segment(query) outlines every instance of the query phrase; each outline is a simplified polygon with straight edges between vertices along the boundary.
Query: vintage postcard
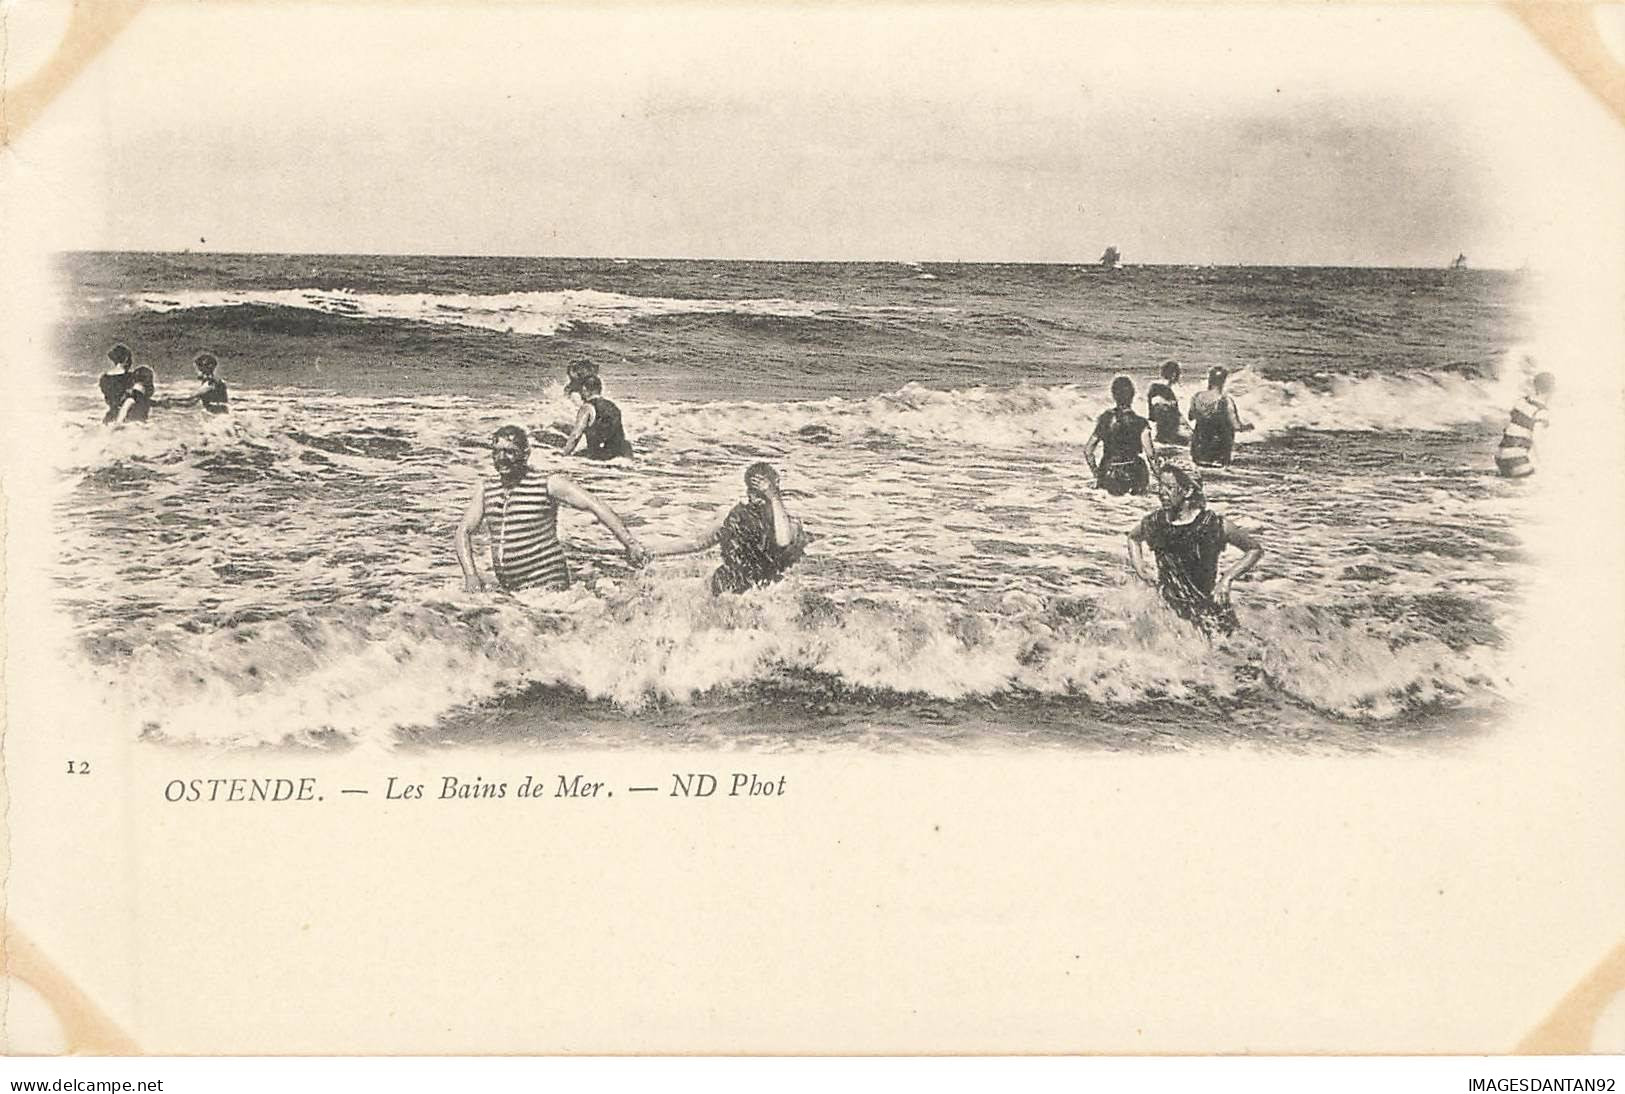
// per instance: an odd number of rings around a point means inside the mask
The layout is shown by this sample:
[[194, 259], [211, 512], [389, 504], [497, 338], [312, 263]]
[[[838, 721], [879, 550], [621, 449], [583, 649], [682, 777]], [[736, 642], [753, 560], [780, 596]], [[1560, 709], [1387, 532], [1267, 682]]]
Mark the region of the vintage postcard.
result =
[[10, 1051], [177, 1054], [724, 1053], [1534, 1053], [1625, 1050], [1625, 523], [1625, 106], [1620, 9], [1470, 5], [747, 4], [61, 3], [7, 2], [3, 174], [6, 1045]]

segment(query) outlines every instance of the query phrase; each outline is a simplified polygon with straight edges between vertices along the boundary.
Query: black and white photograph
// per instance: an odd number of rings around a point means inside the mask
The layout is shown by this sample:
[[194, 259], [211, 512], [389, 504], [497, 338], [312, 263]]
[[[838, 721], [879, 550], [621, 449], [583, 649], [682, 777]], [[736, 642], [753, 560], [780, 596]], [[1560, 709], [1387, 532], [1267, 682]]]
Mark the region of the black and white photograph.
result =
[[[54, 983], [75, 983], [122, 1050], [183, 1054], [579, 1052], [1510, 1053], [1617, 944], [1624, 902], [1621, 465], [1625, 178], [1618, 85], [1625, 21], [1599, 8], [1585, 40], [1616, 66], [1609, 86], [1533, 14], [1481, 6], [296, 4], [10, 5], [19, 95], [6, 153], [7, 772], [12, 842], [8, 924]], [[26, 1052], [72, 1052], [36, 979], [37, 1022], [7, 1032]], [[47, 868], [82, 826], [98, 898]], [[1591, 1041], [1563, 1051], [1620, 1051], [1625, 1008]], [[233, 976], [230, 954], [268, 978], [266, 998]], [[716, 964], [729, 953], [751, 960], [771, 984]], [[546, 969], [549, 987], [502, 978], [500, 969]], [[295, 953], [308, 973], [263, 969]]]

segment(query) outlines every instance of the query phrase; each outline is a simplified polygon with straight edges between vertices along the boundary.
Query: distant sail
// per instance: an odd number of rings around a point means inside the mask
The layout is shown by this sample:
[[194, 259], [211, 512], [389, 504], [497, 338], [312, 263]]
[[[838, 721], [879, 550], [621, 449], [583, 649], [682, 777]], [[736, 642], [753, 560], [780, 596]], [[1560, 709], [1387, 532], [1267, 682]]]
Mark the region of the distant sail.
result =
[[1458, 253], [1458, 256], [1454, 259], [1449, 268], [1452, 269], [1464, 269], [1467, 265], [1467, 259], [1464, 253]]
[[1121, 256], [1119, 250], [1114, 246], [1108, 246], [1103, 253], [1098, 264], [1103, 267], [1111, 269], [1117, 268], [1121, 263]]

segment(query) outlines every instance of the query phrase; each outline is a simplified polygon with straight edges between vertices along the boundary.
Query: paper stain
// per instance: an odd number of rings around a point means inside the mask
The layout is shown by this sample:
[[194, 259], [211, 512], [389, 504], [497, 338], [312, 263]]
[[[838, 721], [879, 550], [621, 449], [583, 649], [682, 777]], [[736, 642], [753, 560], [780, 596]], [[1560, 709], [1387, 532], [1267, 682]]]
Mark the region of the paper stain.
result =
[[1607, 107], [1617, 120], [1625, 123], [1625, 66], [1607, 47], [1597, 22], [1602, 5], [1582, 3], [1558, 3], [1543, 0], [1539, 2], [1517, 2], [1506, 5], [1531, 33], [1572, 75]]
[[1550, 1015], [1518, 1044], [1516, 1052], [1521, 1055], [1583, 1054], [1618, 1051], [1618, 1046], [1597, 1045], [1598, 1023], [1613, 1002], [1625, 995], [1625, 941], [1621, 941], [1602, 962], [1562, 999]]
[[[6, 980], [5, 1011], [0, 1013], [0, 1019], [8, 1018], [12, 981], [18, 981], [33, 990], [47, 1005], [59, 1023], [63, 1054], [90, 1055], [139, 1055], [139, 1046], [130, 1038], [8, 921], [4, 925], [3, 950], [0, 954], [0, 968]], [[7, 1022], [0, 1031], [6, 1035], [6, 1052], [16, 1051], [10, 1044], [11, 1028]]]
[[49, 105], [125, 27], [145, 5], [148, 0], [77, 0], [72, 5], [68, 24], [61, 41], [47, 59], [31, 77], [12, 86], [7, 72], [0, 68], [0, 149], [9, 146], [40, 116]]

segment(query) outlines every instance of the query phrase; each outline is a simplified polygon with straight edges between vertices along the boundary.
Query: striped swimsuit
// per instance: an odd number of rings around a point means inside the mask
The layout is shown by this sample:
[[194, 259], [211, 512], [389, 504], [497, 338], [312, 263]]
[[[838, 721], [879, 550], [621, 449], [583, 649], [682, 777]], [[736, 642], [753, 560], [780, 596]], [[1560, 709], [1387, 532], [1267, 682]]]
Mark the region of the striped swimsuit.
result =
[[1530, 396], [1524, 396], [1513, 409], [1496, 454], [1497, 469], [1503, 477], [1520, 478], [1533, 474], [1535, 469], [1531, 456], [1535, 427], [1545, 423], [1545, 406]]
[[502, 589], [513, 590], [539, 586], [556, 589], [567, 588], [570, 578], [564, 554], [556, 535], [558, 503], [548, 493], [546, 476], [527, 469], [524, 477], [512, 487], [505, 485], [499, 477], [488, 480], [485, 488], [485, 511], [491, 534], [492, 565]]

